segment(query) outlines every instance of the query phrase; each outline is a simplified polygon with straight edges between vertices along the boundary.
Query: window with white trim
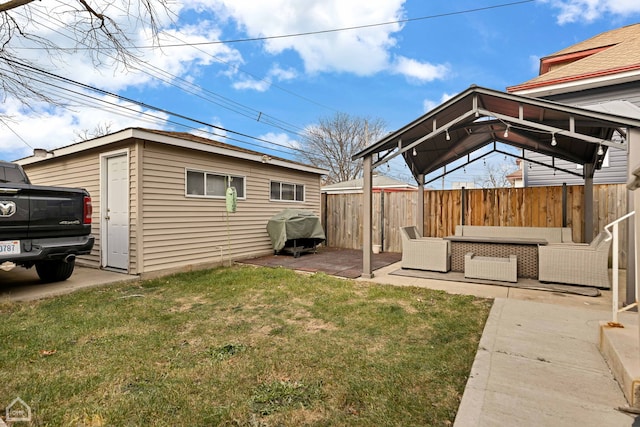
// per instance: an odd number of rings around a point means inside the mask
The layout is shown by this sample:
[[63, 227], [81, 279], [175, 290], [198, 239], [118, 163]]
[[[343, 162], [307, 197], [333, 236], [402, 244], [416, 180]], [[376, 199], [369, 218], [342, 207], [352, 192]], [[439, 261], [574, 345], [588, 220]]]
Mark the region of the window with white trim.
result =
[[271, 181], [270, 186], [270, 201], [281, 201], [304, 202], [304, 185], [302, 184], [289, 183], [277, 181]]
[[208, 172], [192, 170], [186, 169], [186, 196], [199, 197], [224, 198], [228, 187], [232, 187], [236, 189], [238, 199], [245, 199], [245, 177], [241, 176], [230, 175]]

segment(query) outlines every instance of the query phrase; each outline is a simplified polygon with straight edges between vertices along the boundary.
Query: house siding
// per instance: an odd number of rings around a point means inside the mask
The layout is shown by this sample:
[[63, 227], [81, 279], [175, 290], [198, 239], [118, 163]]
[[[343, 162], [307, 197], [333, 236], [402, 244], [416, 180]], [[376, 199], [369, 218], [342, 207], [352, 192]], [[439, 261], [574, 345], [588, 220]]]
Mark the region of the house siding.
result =
[[[561, 185], [565, 183], [568, 185], [584, 185], [584, 178], [566, 173], [562, 171], [530, 162], [525, 162], [524, 171], [524, 176], [525, 186], [548, 186]], [[600, 170], [596, 170], [594, 174], [594, 184], [616, 184], [625, 183], [627, 178], [627, 153], [625, 150], [609, 148], [609, 167], [603, 166]], [[551, 158], [531, 151], [525, 151], [525, 158], [545, 163], [547, 166], [552, 164]], [[556, 159], [555, 164], [556, 168], [567, 169], [578, 173], [582, 173], [582, 169], [578, 168], [578, 165], [567, 161]]]
[[[316, 174], [297, 171], [261, 163], [192, 151], [156, 143], [145, 142], [143, 169], [142, 209], [144, 218], [142, 234], [144, 251], [141, 270], [146, 273], [169, 268], [177, 268], [200, 263], [212, 263], [267, 254], [273, 251], [266, 227], [268, 219], [284, 208], [291, 207], [306, 209], [320, 215], [320, 177]], [[246, 200], [238, 200], [237, 211], [227, 215], [224, 198], [195, 198], [185, 196], [185, 168], [245, 177]], [[269, 184], [271, 179], [297, 183], [305, 185], [305, 203], [274, 202], [269, 200], [270, 190]]]
[[543, 97], [545, 99], [570, 105], [581, 106], [593, 105], [598, 103], [621, 100], [627, 101], [635, 105], [640, 107], [640, 81], [608, 86], [564, 94], [551, 95]]
[[[553, 101], [580, 107], [618, 100], [624, 100], [640, 107], [640, 82], [631, 82], [623, 84], [598, 88], [571, 93], [548, 96], [543, 98]], [[524, 169], [525, 186], [539, 186], [560, 185], [564, 183], [571, 185], [584, 185], [584, 178], [572, 175], [546, 167], [527, 162]], [[616, 184], [625, 183], [627, 179], [627, 151], [619, 149], [609, 148], [609, 166], [596, 171], [594, 175], [594, 184]], [[526, 151], [525, 157], [549, 165], [553, 164], [551, 158], [534, 152]], [[560, 168], [581, 172], [574, 163], [556, 159], [554, 164]]]

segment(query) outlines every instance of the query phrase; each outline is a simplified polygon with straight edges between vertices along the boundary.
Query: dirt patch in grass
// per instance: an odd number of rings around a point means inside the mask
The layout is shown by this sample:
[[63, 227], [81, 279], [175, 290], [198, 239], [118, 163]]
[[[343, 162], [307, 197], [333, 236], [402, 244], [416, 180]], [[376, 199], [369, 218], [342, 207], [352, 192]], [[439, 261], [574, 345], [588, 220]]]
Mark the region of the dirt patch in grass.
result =
[[288, 426], [311, 425], [448, 425], [452, 424], [490, 306], [491, 301], [415, 288], [398, 288], [332, 278], [323, 274], [301, 275], [282, 269], [235, 267], [188, 273], [164, 278], [83, 291], [41, 302], [0, 304], [0, 333], [10, 345], [0, 347], [0, 397], [10, 396], [4, 407], [17, 395], [34, 408], [34, 425], [110, 425], [180, 426], [207, 425]]
[[293, 318], [286, 319], [287, 323], [301, 328], [305, 331], [311, 333], [316, 333], [322, 331], [333, 331], [337, 329], [337, 327], [329, 322], [314, 317], [312, 313], [306, 309], [302, 307], [293, 312]]

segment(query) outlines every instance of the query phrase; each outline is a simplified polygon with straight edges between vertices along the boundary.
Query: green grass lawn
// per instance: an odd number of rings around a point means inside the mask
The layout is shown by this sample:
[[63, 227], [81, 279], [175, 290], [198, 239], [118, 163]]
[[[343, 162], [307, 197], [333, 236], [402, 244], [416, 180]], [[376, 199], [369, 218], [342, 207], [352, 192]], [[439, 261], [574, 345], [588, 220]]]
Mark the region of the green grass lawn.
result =
[[453, 422], [492, 301], [417, 288], [399, 288], [333, 278], [324, 274], [302, 275], [283, 269], [233, 267], [194, 272], [151, 280], [80, 291], [70, 295], [29, 303], [0, 303], [0, 409], [19, 396], [33, 409], [33, 425], [62, 426], [292, 426], [307, 425], [330, 426], [447, 426]]

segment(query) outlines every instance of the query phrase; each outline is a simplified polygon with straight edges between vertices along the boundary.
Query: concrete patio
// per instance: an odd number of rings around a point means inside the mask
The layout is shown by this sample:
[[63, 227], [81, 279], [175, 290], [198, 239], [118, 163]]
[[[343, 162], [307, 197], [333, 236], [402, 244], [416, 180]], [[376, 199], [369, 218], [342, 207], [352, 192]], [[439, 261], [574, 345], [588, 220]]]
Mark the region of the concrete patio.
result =
[[[640, 426], [640, 417], [620, 410], [628, 407], [635, 390], [633, 386], [640, 377], [640, 352], [636, 314], [622, 313], [619, 318], [625, 328], [612, 328], [605, 325], [611, 320], [612, 292], [601, 289], [598, 297], [494, 285], [407, 277], [392, 275], [400, 266], [397, 262], [376, 270], [373, 278], [365, 281], [398, 286], [412, 286], [496, 299], [486, 324], [455, 422], [456, 427], [481, 426]], [[623, 270], [619, 279], [621, 284], [626, 283]]]

